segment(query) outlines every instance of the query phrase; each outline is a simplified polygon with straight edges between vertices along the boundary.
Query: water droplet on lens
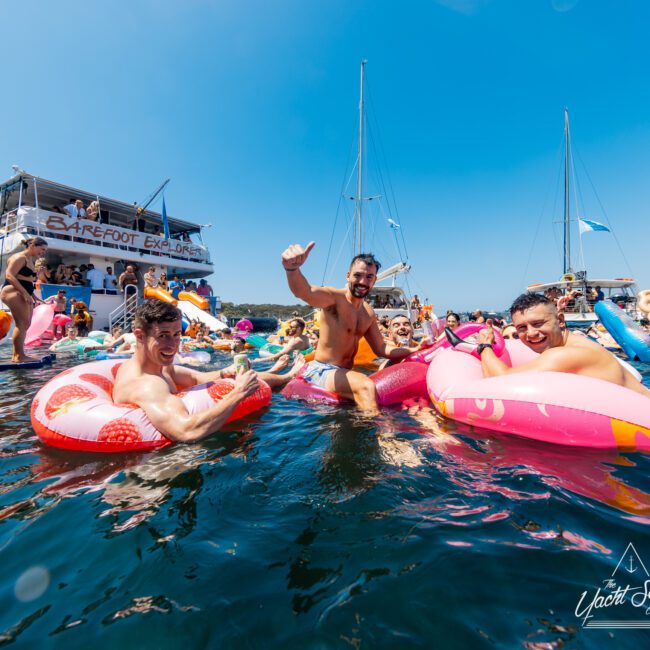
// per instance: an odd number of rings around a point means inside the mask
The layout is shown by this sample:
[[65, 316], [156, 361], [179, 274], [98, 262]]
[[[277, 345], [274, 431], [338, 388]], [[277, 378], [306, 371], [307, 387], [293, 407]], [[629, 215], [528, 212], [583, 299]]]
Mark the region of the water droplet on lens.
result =
[[37, 599], [44, 594], [48, 587], [50, 582], [50, 574], [47, 568], [40, 566], [35, 566], [28, 569], [20, 576], [16, 582], [14, 591], [17, 599], [23, 602], [29, 602]]

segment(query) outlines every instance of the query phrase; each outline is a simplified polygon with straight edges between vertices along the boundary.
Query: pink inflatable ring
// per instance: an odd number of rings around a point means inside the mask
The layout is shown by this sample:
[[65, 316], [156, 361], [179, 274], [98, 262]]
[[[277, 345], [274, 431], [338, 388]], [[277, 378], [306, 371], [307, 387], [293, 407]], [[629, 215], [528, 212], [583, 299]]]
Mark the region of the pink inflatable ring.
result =
[[[41, 388], [32, 402], [31, 413], [32, 426], [41, 440], [49, 446], [71, 450], [109, 453], [152, 450], [168, 446], [173, 442], [154, 427], [141, 408], [133, 404], [115, 404], [111, 398], [116, 373], [123, 361], [106, 360], [82, 364], [59, 374]], [[206, 384], [198, 385], [177, 394], [183, 401], [189, 413], [195, 413], [211, 407], [231, 391], [234, 384], [233, 380], [224, 379]], [[264, 382], [260, 380], [260, 388], [251, 396], [243, 400], [232, 413], [227, 422], [241, 418], [268, 405], [271, 399], [271, 388]]]
[[[484, 378], [480, 360], [455, 349], [448, 349], [435, 356], [428, 368], [427, 385], [430, 397], [436, 409], [443, 415], [451, 419], [487, 430], [516, 435], [552, 443], [579, 447], [610, 448], [650, 451], [650, 411], [648, 398], [627, 388], [592, 377], [561, 372], [534, 371]], [[537, 355], [518, 340], [508, 340], [502, 359], [508, 366], [517, 367], [534, 359]]]
[[[442, 336], [431, 346], [424, 348], [413, 353], [406, 357], [405, 361], [411, 361], [429, 364], [431, 361], [441, 350], [450, 348], [451, 344], [446, 336]], [[476, 338], [479, 331], [488, 326], [483, 323], [465, 323], [456, 328], [453, 332], [460, 339], [466, 340], [470, 337]], [[501, 357], [505, 350], [505, 342], [499, 330], [495, 328], [494, 332], [495, 338], [494, 347], [494, 351], [497, 356]], [[469, 341], [468, 346], [473, 349], [470, 353], [478, 359], [477, 343]]]

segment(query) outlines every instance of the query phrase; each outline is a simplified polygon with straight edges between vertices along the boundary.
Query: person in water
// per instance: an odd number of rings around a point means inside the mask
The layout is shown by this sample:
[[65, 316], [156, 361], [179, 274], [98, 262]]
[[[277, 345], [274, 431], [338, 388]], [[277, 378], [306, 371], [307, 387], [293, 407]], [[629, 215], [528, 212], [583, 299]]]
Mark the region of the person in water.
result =
[[70, 346], [70, 344], [79, 341], [78, 332], [77, 328], [72, 324], [68, 324], [66, 331], [66, 336], [58, 340], [49, 347], [49, 351], [55, 352], [61, 348], [64, 348]]
[[141, 407], [154, 426], [169, 439], [181, 442], [191, 442], [199, 440], [219, 430], [242, 400], [254, 394], [259, 386], [256, 374], [249, 370], [236, 377], [233, 389], [212, 407], [198, 413], [190, 414], [181, 399], [173, 393], [228, 376], [223, 371], [201, 372], [188, 367], [174, 366], [174, 358], [178, 350], [181, 338], [181, 311], [171, 304], [156, 300], [150, 300], [137, 307], [133, 323], [136, 345], [134, 356], [121, 365], [117, 373], [113, 390], [113, 398], [116, 403], [133, 403]]
[[[114, 403], [133, 403], [141, 407], [154, 426], [169, 439], [181, 442], [193, 442], [204, 438], [219, 430], [240, 402], [257, 391], [259, 387], [258, 377], [273, 385], [274, 375], [265, 373], [257, 374], [250, 370], [236, 376], [234, 366], [211, 372], [201, 372], [190, 368], [174, 365], [174, 359], [178, 351], [181, 338], [181, 311], [176, 307], [163, 301], [148, 300], [137, 308], [133, 322], [136, 347], [133, 357], [122, 364], [117, 373], [113, 390]], [[210, 408], [191, 415], [181, 399], [173, 393], [201, 384], [223, 378], [235, 378], [232, 390]], [[287, 383], [300, 370], [298, 365], [291, 372], [280, 376], [282, 382]], [[280, 364], [289, 362], [287, 357], [270, 370], [276, 372]]]
[[289, 246], [282, 254], [282, 264], [286, 272], [289, 287], [293, 294], [313, 307], [321, 309], [320, 338], [314, 361], [310, 362], [303, 374], [303, 379], [316, 386], [354, 400], [359, 408], [370, 413], [377, 412], [377, 396], [374, 382], [367, 376], [352, 369], [361, 337], [365, 337], [374, 353], [378, 356], [397, 361], [411, 353], [407, 348], [399, 348], [384, 339], [379, 329], [373, 309], [365, 300], [375, 283], [380, 265], [372, 254], [361, 254], [354, 257], [346, 276], [347, 284], [346, 288], [323, 287], [311, 285], [300, 270], [316, 242], [311, 241], [304, 249], [296, 244]]
[[34, 294], [37, 275], [35, 268], [35, 261], [44, 256], [48, 246], [46, 240], [40, 237], [33, 237], [22, 242], [25, 250], [11, 256], [7, 263], [5, 281], [0, 292], [0, 299], [9, 309], [14, 320], [15, 326], [12, 338], [13, 349], [12, 362], [20, 363], [38, 360], [25, 354], [24, 347], [25, 337], [30, 325], [35, 302]]
[[310, 339], [305, 333], [305, 329], [306, 325], [304, 320], [300, 318], [293, 318], [288, 324], [286, 330], [286, 337], [280, 337], [280, 342], [281, 350], [267, 357], [261, 358], [260, 361], [268, 361], [280, 358], [283, 355], [306, 350], [310, 347]]
[[650, 398], [650, 391], [617, 361], [615, 356], [596, 343], [569, 331], [564, 320], [564, 314], [558, 311], [554, 302], [540, 294], [522, 294], [513, 303], [510, 309], [512, 321], [520, 340], [533, 351], [539, 353], [539, 357], [523, 365], [511, 368], [498, 358], [492, 349], [495, 339], [491, 321], [486, 322], [488, 326], [479, 332], [479, 350], [484, 376], [489, 377], [531, 371], [550, 371], [571, 373], [593, 377], [625, 387], [642, 394]]
[[119, 354], [131, 354], [135, 352], [136, 348], [136, 335], [132, 332], [123, 332], [121, 325], [116, 325], [112, 328], [111, 337], [107, 338], [103, 344], [95, 346], [88, 346], [84, 348], [84, 352], [93, 351], [113, 351]]

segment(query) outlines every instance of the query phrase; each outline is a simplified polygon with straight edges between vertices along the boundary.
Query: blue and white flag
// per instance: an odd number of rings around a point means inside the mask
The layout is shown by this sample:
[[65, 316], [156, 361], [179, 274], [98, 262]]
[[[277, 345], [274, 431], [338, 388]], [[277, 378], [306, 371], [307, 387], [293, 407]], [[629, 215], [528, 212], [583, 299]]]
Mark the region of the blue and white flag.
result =
[[394, 221], [393, 219], [389, 218], [387, 220], [389, 224], [389, 226], [393, 229], [399, 229], [401, 226]]
[[578, 220], [579, 226], [580, 234], [583, 234], [587, 232], [597, 231], [610, 232], [610, 229], [608, 227], [601, 223], [591, 220], [581, 218]]
[[165, 200], [163, 194], [162, 209], [162, 223], [163, 225], [164, 237], [166, 240], [170, 238], [170, 234], [169, 227], [166, 210]]

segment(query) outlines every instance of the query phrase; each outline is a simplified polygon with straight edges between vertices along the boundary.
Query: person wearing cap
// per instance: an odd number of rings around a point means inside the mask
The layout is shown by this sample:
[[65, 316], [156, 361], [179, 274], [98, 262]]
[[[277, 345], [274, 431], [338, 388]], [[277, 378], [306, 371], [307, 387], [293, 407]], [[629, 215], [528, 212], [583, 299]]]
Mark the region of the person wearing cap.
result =
[[92, 325], [92, 319], [87, 306], [83, 301], [77, 301], [76, 310], [74, 316], [74, 323], [78, 331], [78, 334], [82, 337], [86, 337]]

